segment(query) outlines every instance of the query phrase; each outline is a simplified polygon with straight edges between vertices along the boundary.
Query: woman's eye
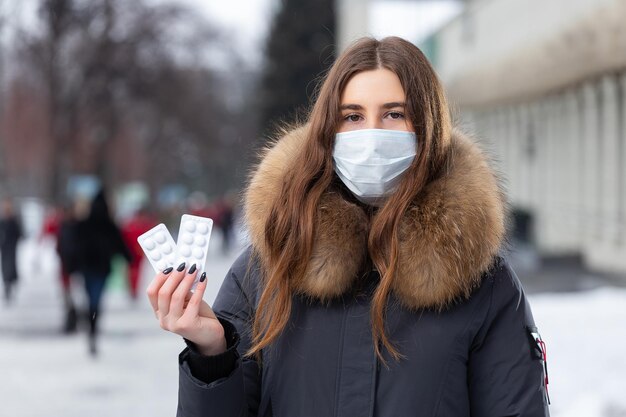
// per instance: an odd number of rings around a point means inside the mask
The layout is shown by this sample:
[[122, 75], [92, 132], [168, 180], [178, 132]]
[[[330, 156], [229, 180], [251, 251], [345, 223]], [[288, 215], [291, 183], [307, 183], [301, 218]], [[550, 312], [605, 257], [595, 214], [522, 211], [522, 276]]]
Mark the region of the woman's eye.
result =
[[358, 122], [360, 119], [360, 115], [356, 114], [350, 114], [346, 116], [345, 115], [344, 120], [346, 120], [352, 122]]
[[404, 114], [399, 112], [389, 112], [388, 115], [391, 119], [400, 119], [404, 118]]

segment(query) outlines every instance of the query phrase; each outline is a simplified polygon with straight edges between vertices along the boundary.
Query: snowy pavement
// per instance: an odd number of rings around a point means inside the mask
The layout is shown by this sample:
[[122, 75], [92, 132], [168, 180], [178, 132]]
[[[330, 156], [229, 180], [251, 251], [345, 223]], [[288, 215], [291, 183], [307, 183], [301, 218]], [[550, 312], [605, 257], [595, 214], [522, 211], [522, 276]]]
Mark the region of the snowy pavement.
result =
[[548, 366], [552, 416], [581, 417], [626, 417], [626, 288], [606, 287], [578, 293], [536, 294], [529, 297], [535, 320], [547, 346]]
[[[99, 356], [94, 360], [88, 355], [86, 336], [82, 333], [64, 337], [59, 331], [62, 317], [60, 293], [55, 275], [56, 262], [50, 243], [39, 247], [26, 243], [22, 248], [20, 262], [22, 277], [16, 300], [10, 307], [0, 303], [0, 416], [22, 417], [127, 416], [165, 417], [175, 415], [178, 377], [177, 372], [177, 355], [184, 346], [180, 338], [159, 328], [144, 295], [136, 305], [130, 302], [126, 293], [118, 288], [105, 293]], [[626, 288], [603, 287], [583, 292], [555, 293], [536, 293], [529, 296], [537, 324], [547, 345], [552, 417], [626, 417]], [[208, 274], [212, 283], [204, 297], [211, 302], [236, 254], [224, 257], [212, 252], [208, 264]], [[149, 269], [144, 276], [143, 286], [147, 285], [151, 275]]]

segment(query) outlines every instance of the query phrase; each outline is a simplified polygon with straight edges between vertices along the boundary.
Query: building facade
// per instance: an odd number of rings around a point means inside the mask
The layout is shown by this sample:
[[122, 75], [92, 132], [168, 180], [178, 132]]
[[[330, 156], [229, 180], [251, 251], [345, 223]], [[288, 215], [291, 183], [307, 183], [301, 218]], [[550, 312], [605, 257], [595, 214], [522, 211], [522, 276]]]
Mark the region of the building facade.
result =
[[533, 243], [545, 254], [580, 254], [592, 269], [626, 272], [626, 26], [623, 22], [626, 15], [626, 0], [555, 0], [548, 2], [537, 0], [477, 0], [469, 4], [463, 14], [432, 36], [428, 43], [434, 52], [433, 60], [466, 127], [485, 140], [484, 146], [493, 153], [505, 178], [513, 207], [531, 215]]

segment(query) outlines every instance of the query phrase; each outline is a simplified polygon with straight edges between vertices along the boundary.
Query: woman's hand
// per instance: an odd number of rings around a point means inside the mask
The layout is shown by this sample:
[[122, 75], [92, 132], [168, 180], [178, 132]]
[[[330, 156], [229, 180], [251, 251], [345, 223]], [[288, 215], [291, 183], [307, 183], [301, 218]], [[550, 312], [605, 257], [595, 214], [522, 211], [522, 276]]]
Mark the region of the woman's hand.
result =
[[176, 269], [169, 268], [162, 272], [158, 273], [147, 289], [147, 294], [155, 314], [159, 321], [161, 328], [177, 334], [189, 340], [195, 344], [200, 353], [207, 355], [216, 355], [226, 351], [226, 344], [223, 327], [208, 304], [202, 298], [207, 285], [206, 275], [204, 272], [193, 293], [191, 289], [197, 273], [194, 266], [186, 270], [184, 262]]

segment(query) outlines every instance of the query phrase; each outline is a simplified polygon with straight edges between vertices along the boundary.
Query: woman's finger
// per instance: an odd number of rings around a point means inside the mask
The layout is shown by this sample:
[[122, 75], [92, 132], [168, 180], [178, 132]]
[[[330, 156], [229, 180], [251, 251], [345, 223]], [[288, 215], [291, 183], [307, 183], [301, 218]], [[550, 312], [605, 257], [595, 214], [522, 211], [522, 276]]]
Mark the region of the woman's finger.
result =
[[186, 310], [184, 311], [183, 316], [197, 317], [199, 315], [200, 307], [203, 303], [203, 297], [205, 290], [207, 286], [206, 276], [206, 272], [203, 272], [197, 285], [195, 291], [189, 300], [187, 304]]
[[165, 317], [169, 312], [169, 308], [172, 294], [186, 274], [185, 269], [185, 263], [181, 263], [176, 270], [171, 273], [165, 283], [161, 287], [158, 292], [158, 298], [157, 302], [158, 308], [157, 312], [160, 318]]
[[167, 279], [169, 274], [170, 274], [174, 268], [170, 267], [158, 273], [147, 288], [146, 293], [152, 307], [155, 312], [158, 310], [158, 306], [157, 301], [158, 297], [158, 293], [160, 289]]
[[[216, 315], [215, 314], [211, 308], [206, 302], [202, 301], [201, 301], [199, 309], [199, 314], [201, 317], [205, 317], [217, 319]], [[186, 310], [190, 299], [193, 295], [193, 292], [190, 291], [187, 295], [183, 310]]]
[[176, 317], [180, 317], [183, 313], [189, 298], [188, 295], [192, 287], [196, 277], [197, 271], [193, 265], [189, 270], [176, 289], [172, 295], [169, 308], [169, 313]]

